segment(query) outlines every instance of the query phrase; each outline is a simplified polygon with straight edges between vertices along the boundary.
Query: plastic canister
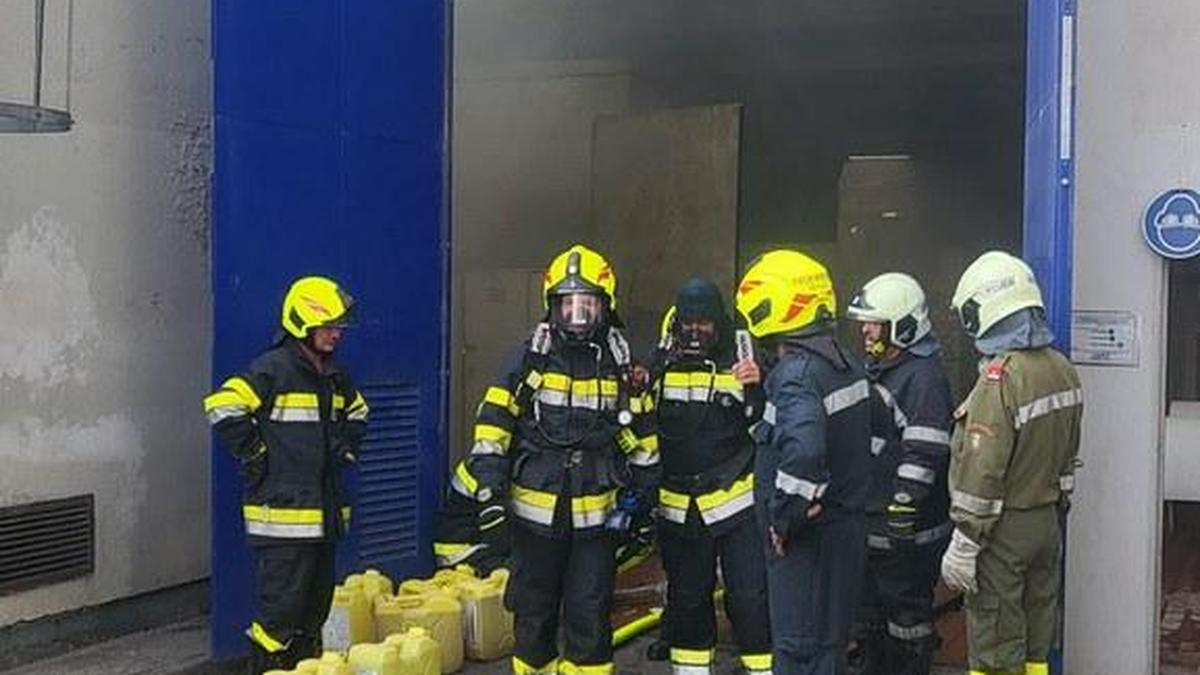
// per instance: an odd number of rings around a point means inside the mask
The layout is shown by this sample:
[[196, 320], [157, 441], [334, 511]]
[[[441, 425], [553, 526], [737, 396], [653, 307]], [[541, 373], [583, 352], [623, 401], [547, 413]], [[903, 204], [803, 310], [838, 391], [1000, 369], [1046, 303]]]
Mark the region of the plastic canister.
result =
[[373, 609], [374, 615], [374, 623], [376, 631], [376, 640], [382, 641], [392, 635], [402, 633], [405, 629], [404, 622], [406, 606], [398, 602], [399, 596], [383, 596], [376, 598]]
[[351, 646], [374, 640], [374, 629], [371, 606], [363, 591], [361, 584], [350, 586], [341, 586], [335, 587], [329, 615], [322, 629], [322, 643], [326, 649], [343, 652], [348, 651]]
[[393, 594], [393, 583], [386, 575], [375, 569], [368, 569], [361, 575], [363, 587], [368, 597], [373, 600], [375, 597]]
[[443, 585], [434, 579], [409, 579], [400, 583], [397, 594], [400, 595], [425, 595], [435, 593], [441, 593], [454, 598], [458, 598], [458, 585], [450, 584]]
[[433, 639], [425, 629], [420, 627], [411, 627], [404, 632], [389, 636], [385, 643], [395, 647], [399, 652], [402, 671], [406, 675], [441, 675], [441, 649], [437, 641]]
[[426, 629], [431, 637], [439, 644], [441, 652], [441, 673], [450, 673], [459, 670], [462, 666], [464, 656], [463, 649], [462, 606], [457, 600], [441, 592], [421, 595], [405, 595], [395, 596], [391, 602], [398, 616], [402, 630], [414, 627], [420, 627]]
[[352, 671], [359, 675], [408, 675], [405, 671], [401, 670], [398, 650], [393, 646], [381, 643], [377, 644], [355, 644], [349, 651], [348, 663]]
[[461, 582], [459, 586], [463, 611], [464, 643], [467, 658], [479, 661], [490, 661], [510, 654], [514, 646], [513, 615], [505, 608], [503, 599], [509, 571], [497, 568], [487, 579], [473, 579]]

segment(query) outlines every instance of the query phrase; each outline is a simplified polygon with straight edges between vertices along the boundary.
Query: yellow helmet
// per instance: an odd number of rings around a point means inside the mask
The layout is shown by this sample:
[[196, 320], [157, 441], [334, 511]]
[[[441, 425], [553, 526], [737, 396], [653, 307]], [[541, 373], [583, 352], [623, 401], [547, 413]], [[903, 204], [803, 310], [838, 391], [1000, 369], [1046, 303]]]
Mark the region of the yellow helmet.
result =
[[958, 316], [966, 333], [973, 338], [982, 337], [993, 326], [1001, 320], [1025, 308], [1044, 308], [1041, 292], [1031, 268], [1021, 259], [1003, 251], [988, 251], [975, 260], [964, 272], [960, 279], [952, 300], [952, 308]]
[[577, 293], [596, 293], [606, 298], [609, 309], [616, 309], [616, 277], [610, 266], [603, 256], [582, 244], [576, 244], [556, 257], [550, 264], [544, 276], [543, 285], [543, 299], [544, 307], [549, 308], [551, 296]]
[[306, 338], [310, 329], [322, 326], [344, 324], [354, 304], [354, 299], [333, 280], [318, 276], [307, 276], [296, 280], [289, 289], [282, 304], [281, 325], [288, 334], [300, 339]]
[[736, 295], [736, 305], [739, 312], [745, 319], [750, 333], [757, 338], [801, 330], [836, 316], [836, 299], [832, 281], [827, 270], [821, 263], [798, 251], [782, 249], [766, 253], [753, 261], [739, 284]]

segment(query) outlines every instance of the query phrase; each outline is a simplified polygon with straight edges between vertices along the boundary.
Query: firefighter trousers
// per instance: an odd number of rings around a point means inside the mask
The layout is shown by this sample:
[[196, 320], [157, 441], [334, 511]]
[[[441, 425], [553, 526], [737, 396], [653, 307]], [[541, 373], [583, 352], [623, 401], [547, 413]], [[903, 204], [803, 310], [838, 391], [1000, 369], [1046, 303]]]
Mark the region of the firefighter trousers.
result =
[[273, 668], [292, 669], [299, 660], [319, 655], [321, 629], [328, 615], [335, 581], [335, 545], [329, 542], [262, 544], [254, 549], [255, 620], [248, 632], [252, 645], [252, 668], [258, 672]]
[[987, 673], [1023, 672], [1044, 667], [1054, 641], [1059, 578], [1060, 525], [1057, 505], [1049, 505], [1031, 510], [1006, 509], [998, 520], [977, 559], [978, 592], [965, 597], [969, 661], [972, 670]]
[[932, 658], [937, 645], [937, 636], [934, 624], [934, 590], [940, 574], [940, 560], [949, 539], [949, 527], [945, 526], [927, 531], [938, 536], [919, 543], [902, 542], [889, 538], [880, 518], [878, 525], [868, 537], [868, 553], [859, 609], [853, 636], [858, 644], [854, 654], [860, 659], [860, 666], [852, 671], [866, 675], [927, 675], [932, 667]]
[[713, 595], [717, 580], [717, 566], [719, 562], [725, 591], [725, 609], [733, 627], [737, 645], [743, 657], [769, 655], [771, 648], [766, 572], [765, 550], [752, 514], [748, 515], [714, 538], [705, 527], [698, 527], [694, 537], [680, 528], [660, 525], [661, 556], [668, 583], [667, 597], [668, 615], [664, 637], [673, 650], [705, 651], [713, 649], [717, 638]]
[[[842, 675], [845, 671], [845, 652], [851, 626], [857, 607], [858, 594], [865, 563], [866, 543], [864, 516], [860, 513], [834, 512], [825, 514], [787, 542], [784, 556], [769, 553], [767, 569], [773, 648], [773, 672], [777, 675]], [[761, 541], [767, 541], [766, 523], [761, 523]]]
[[604, 532], [581, 537], [571, 532], [560, 538], [543, 536], [515, 522], [510, 528], [512, 535], [512, 574], [505, 603], [513, 613], [515, 638], [514, 665], [517, 672], [554, 672], [550, 666], [559, 658], [557, 638], [561, 615], [564, 638], [563, 665], [610, 667], [612, 660], [612, 630], [610, 621], [615, 579], [615, 562], [613, 542]]

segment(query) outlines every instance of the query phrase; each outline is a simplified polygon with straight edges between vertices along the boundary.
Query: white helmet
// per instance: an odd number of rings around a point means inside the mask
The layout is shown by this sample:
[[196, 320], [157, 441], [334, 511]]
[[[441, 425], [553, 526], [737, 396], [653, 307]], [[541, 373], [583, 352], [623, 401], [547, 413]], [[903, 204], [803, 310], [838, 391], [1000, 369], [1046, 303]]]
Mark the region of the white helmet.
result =
[[884, 323], [888, 325], [888, 342], [900, 348], [907, 348], [926, 336], [932, 330], [924, 292], [916, 280], [907, 274], [890, 272], [878, 276], [868, 281], [849, 303], [847, 311], [848, 317], [855, 321]]
[[985, 335], [990, 328], [1003, 319], [1023, 309], [1033, 307], [1044, 309], [1041, 293], [1031, 268], [1021, 259], [1001, 251], [989, 251], [977, 258], [964, 272], [960, 279], [951, 303], [967, 334], [975, 339]]

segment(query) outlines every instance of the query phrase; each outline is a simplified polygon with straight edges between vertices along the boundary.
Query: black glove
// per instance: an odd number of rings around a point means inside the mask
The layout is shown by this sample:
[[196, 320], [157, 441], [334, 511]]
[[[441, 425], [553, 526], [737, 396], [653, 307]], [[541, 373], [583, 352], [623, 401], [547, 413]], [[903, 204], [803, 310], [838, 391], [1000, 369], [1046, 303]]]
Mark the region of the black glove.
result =
[[255, 447], [253, 451], [247, 455], [239, 457], [239, 472], [247, 489], [251, 489], [260, 485], [266, 476], [268, 465], [268, 456], [266, 444], [260, 441]]
[[777, 490], [770, 504], [770, 523], [776, 534], [786, 539], [793, 539], [806, 531], [813, 521], [808, 515], [809, 510], [814, 506], [814, 502], [795, 495], [791, 495]]

